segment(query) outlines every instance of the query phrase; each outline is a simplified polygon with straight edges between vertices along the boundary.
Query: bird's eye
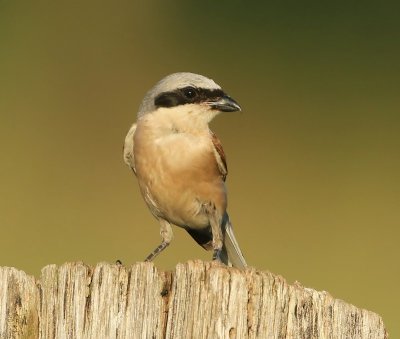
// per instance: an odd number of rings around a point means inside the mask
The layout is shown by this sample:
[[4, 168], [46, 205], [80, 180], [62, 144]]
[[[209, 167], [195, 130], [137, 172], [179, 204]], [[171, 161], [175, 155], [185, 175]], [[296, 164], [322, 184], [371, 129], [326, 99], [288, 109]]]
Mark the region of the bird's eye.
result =
[[197, 92], [195, 88], [191, 87], [185, 87], [187, 88], [183, 88], [182, 93], [183, 91], [184, 96], [189, 99], [192, 99], [196, 97], [197, 96]]

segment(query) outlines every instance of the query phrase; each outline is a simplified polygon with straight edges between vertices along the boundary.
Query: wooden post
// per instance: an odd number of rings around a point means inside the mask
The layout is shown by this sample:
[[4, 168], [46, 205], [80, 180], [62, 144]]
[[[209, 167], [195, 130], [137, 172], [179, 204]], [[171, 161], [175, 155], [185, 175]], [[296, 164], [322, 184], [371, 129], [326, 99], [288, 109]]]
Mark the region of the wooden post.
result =
[[81, 263], [68, 263], [61, 266], [51, 265], [44, 267], [39, 281], [14, 268], [0, 268], [0, 338], [101, 338], [175, 338], [329, 338], [333, 339], [348, 338], [383, 339], [388, 337], [381, 317], [372, 312], [357, 308], [340, 300], [332, 298], [327, 292], [318, 292], [298, 284], [288, 285], [282, 277], [250, 268], [243, 271], [225, 267], [217, 263], [193, 261], [177, 265], [174, 272], [159, 271], [152, 263], [138, 263], [129, 268], [119, 265], [100, 263], [93, 268]]

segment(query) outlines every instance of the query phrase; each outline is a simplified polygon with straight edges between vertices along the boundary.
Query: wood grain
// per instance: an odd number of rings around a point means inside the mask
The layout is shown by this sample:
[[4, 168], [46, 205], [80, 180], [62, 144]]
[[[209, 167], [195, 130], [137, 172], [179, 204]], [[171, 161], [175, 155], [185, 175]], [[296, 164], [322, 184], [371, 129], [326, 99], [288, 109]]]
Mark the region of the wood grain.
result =
[[21, 271], [6, 267], [0, 268], [0, 338], [188, 338], [326, 338], [339, 339], [344, 338], [383, 339], [388, 337], [381, 317], [373, 312], [361, 309], [332, 297], [328, 292], [320, 292], [304, 287], [299, 284], [289, 285], [282, 277], [250, 268], [243, 270], [228, 268], [217, 263], [193, 261], [183, 264], [178, 264], [173, 272], [161, 272], [151, 263], [138, 263], [129, 268], [119, 265], [100, 263], [93, 268], [82, 263], [67, 263], [61, 266], [50, 265], [43, 268], [39, 281]]

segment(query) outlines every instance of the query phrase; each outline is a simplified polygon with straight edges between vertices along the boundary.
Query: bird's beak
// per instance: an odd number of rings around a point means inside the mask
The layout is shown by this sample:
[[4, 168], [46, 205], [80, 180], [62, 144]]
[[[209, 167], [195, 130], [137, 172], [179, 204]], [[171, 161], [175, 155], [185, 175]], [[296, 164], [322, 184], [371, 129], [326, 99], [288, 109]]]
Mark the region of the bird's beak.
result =
[[230, 112], [241, 111], [241, 108], [237, 102], [233, 99], [226, 95], [222, 97], [216, 98], [216, 99], [208, 103], [211, 108], [222, 112]]

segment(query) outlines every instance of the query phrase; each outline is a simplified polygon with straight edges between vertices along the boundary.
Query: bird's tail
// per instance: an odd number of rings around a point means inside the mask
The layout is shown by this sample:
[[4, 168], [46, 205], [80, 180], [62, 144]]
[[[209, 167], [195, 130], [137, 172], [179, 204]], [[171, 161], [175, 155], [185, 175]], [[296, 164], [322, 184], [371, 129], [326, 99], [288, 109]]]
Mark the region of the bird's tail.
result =
[[243, 268], [247, 267], [247, 265], [239, 246], [236, 239], [234, 235], [232, 224], [230, 222], [228, 214], [225, 214], [223, 222], [224, 241], [222, 250], [221, 257], [220, 256], [222, 262], [229, 266], [233, 266], [237, 268]]

